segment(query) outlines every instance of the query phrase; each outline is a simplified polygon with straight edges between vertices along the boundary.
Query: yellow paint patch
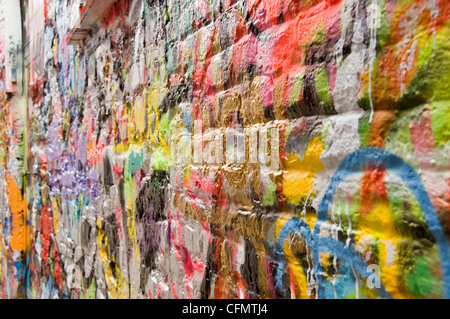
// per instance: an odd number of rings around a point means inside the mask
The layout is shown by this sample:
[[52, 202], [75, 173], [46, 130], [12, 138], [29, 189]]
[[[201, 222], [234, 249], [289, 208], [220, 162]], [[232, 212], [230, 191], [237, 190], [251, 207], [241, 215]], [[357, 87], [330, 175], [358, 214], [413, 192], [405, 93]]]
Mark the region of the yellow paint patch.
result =
[[315, 175], [324, 168], [320, 160], [320, 156], [324, 148], [321, 138], [316, 135], [309, 143], [306, 149], [304, 159], [302, 162], [295, 154], [290, 154], [287, 159], [286, 167], [286, 171], [284, 175], [284, 179], [283, 190], [288, 202], [294, 204], [299, 204], [301, 200], [306, 198], [311, 191], [311, 196], [315, 196], [315, 192], [313, 189]]
[[273, 238], [278, 238], [281, 230], [284, 225], [290, 218], [290, 216], [286, 214], [285, 215], [276, 220], [274, 227], [274, 233], [275, 237]]
[[380, 243], [378, 247], [380, 252], [379, 254], [380, 258], [379, 267], [380, 265], [381, 280], [387, 291], [393, 298], [398, 299], [409, 299], [414, 297], [411, 294], [410, 295], [404, 286], [401, 268], [400, 270], [398, 266], [397, 257], [387, 267], [387, 256], [388, 254], [385, 243]]
[[[148, 109], [148, 115], [149, 139], [155, 150], [158, 146], [158, 141], [161, 146], [164, 152], [168, 155], [170, 155], [169, 147], [167, 143], [163, 137], [160, 129], [161, 127], [159, 117], [159, 100], [165, 95], [166, 91], [160, 92], [160, 90], [152, 89], [148, 95], [147, 103]], [[152, 125], [153, 119], [155, 122], [154, 128]]]
[[[291, 277], [293, 273], [295, 284], [295, 292], [296, 298], [307, 299], [308, 285], [307, 279], [305, 274], [301, 265], [301, 261], [295, 257], [291, 249], [288, 248], [284, 250], [286, 258], [289, 263], [289, 268], [292, 270]], [[284, 243], [287, 244], [289, 247], [289, 243]]]
[[58, 229], [58, 224], [59, 216], [56, 199], [55, 197], [53, 200], [53, 220], [55, 233], [57, 233]]
[[381, 280], [387, 291], [392, 297], [397, 299], [412, 298], [403, 285], [402, 271], [398, 266], [397, 255], [390, 256], [390, 251], [397, 246], [397, 243], [401, 238], [395, 229], [392, 216], [392, 212], [388, 202], [382, 202], [377, 204], [371, 212], [366, 216], [360, 214], [358, 223], [360, 230], [361, 237], [364, 234], [371, 235], [379, 238], [382, 240], [378, 240], [378, 252], [379, 262], [378, 264], [380, 268]]
[[397, 232], [394, 227], [391, 209], [388, 202], [379, 202], [374, 208], [366, 217], [364, 214], [359, 214], [358, 225], [359, 225], [359, 229], [365, 232], [375, 234], [379, 234], [382, 239], [389, 240], [393, 242], [398, 240], [399, 236]]
[[[100, 218], [97, 218], [98, 238], [98, 249], [99, 255], [105, 268], [107, 283], [111, 298], [116, 299], [125, 299], [125, 285], [126, 287], [125, 278], [116, 263], [115, 267], [115, 271], [116, 279], [113, 275], [108, 258], [106, 251], [106, 247], [108, 246], [108, 239], [105, 235], [105, 233], [101, 226], [101, 222]], [[116, 262], [113, 258], [111, 261]]]
[[135, 112], [135, 121], [137, 124], [138, 133], [143, 135], [145, 128], [145, 91], [144, 89], [142, 98], [136, 103], [135, 107], [137, 107], [137, 109]]
[[316, 222], [318, 218], [317, 214], [313, 212], [308, 212], [310, 213], [306, 213], [305, 219], [306, 217], [306, 223], [309, 227], [311, 231], [313, 230]]

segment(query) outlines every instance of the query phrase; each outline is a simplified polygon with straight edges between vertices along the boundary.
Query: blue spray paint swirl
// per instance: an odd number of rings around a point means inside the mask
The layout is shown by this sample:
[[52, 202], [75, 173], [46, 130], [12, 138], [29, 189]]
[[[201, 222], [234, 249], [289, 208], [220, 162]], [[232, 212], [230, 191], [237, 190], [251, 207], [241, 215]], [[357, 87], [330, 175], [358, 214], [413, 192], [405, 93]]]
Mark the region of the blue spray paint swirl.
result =
[[[328, 207], [331, 203], [337, 187], [344, 179], [352, 174], [365, 171], [368, 167], [381, 166], [398, 176], [412, 192], [417, 200], [424, 214], [429, 230], [436, 240], [438, 249], [442, 272], [445, 298], [450, 298], [450, 254], [449, 245], [437, 217], [436, 212], [424, 187], [420, 177], [411, 166], [402, 159], [382, 149], [376, 148], [365, 148], [353, 152], [344, 159], [332, 178], [318, 209], [318, 217], [312, 235], [307, 224], [298, 217], [293, 217], [282, 226], [277, 242], [277, 252], [283, 255], [282, 246], [284, 241], [291, 232], [301, 234], [311, 251], [314, 264], [314, 271], [317, 276], [318, 284], [318, 297], [322, 299], [325, 295], [320, 274], [322, 270], [319, 260], [320, 252], [326, 252], [343, 259], [353, 267], [355, 271], [364, 277], [371, 275], [367, 271], [367, 265], [352, 248], [346, 246], [340, 242], [331, 238], [320, 238], [320, 225], [327, 220]], [[277, 285], [282, 286], [282, 275], [285, 262], [284, 258], [279, 264], [276, 277]], [[383, 286], [379, 289], [384, 297], [391, 297]]]

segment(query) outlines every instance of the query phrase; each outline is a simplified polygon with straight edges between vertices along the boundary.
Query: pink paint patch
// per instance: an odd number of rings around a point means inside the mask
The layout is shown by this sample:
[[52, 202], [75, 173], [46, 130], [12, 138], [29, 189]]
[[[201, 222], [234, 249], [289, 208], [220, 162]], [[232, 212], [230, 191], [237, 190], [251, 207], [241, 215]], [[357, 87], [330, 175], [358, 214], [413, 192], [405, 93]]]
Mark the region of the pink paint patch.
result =
[[198, 260], [195, 260], [191, 263], [193, 263], [194, 271], [199, 273], [203, 273], [205, 268], [205, 266], [203, 262]]
[[265, 107], [269, 106], [273, 104], [273, 81], [271, 77], [263, 76], [261, 82], [261, 90], [263, 105]]
[[186, 283], [186, 288], [188, 295], [189, 299], [192, 299], [192, 294], [189, 286], [187, 282]]
[[410, 133], [412, 145], [416, 156], [419, 161], [421, 167], [425, 169], [430, 169], [435, 168], [434, 160], [434, 138], [433, 134], [432, 129], [431, 117], [429, 109], [425, 108], [418, 122], [412, 123], [410, 127]]
[[340, 27], [341, 23], [340, 18], [340, 12], [342, 4], [342, 0], [337, 2], [331, 8], [327, 10], [327, 14], [325, 22], [326, 22], [326, 28], [327, 38], [330, 38], [328, 39], [339, 37], [341, 32]]
[[185, 272], [186, 280], [189, 281], [192, 279], [194, 271], [194, 268], [191, 260], [190, 255], [186, 247], [182, 246], [184, 247], [180, 247], [181, 251], [182, 251], [183, 267]]
[[353, 194], [353, 190], [351, 186], [349, 186], [346, 193], [346, 197], [349, 204], [350, 206], [353, 202], [354, 197]]
[[232, 264], [235, 269], [237, 268], [237, 255], [239, 250], [238, 246], [235, 246], [233, 251]]
[[256, 60], [258, 49], [258, 40], [255, 35], [252, 34], [254, 33], [250, 33], [248, 43], [247, 50], [247, 54], [243, 56], [247, 58], [246, 65], [252, 65], [256, 64]]
[[272, 275], [271, 267], [270, 263], [270, 259], [266, 258], [265, 263], [265, 267], [266, 273], [268, 277], [268, 283], [270, 292], [271, 291], [274, 297], [275, 294], [274, 291], [275, 293], [274, 279]]
[[121, 242], [123, 242], [123, 233], [120, 222], [121, 212], [122, 212], [121, 209], [117, 209], [116, 214], [116, 219], [118, 235], [120, 236]]
[[157, 294], [157, 298], [160, 299], [161, 295], [161, 284], [162, 283], [158, 284]]
[[176, 291], [175, 284], [173, 281], [172, 284], [173, 295], [175, 299], [178, 299], [177, 292]]
[[135, 171], [134, 176], [133, 178], [136, 184], [138, 190], [139, 189], [141, 188], [141, 183], [145, 176], [145, 171], [142, 169], [140, 168]]
[[212, 237], [208, 224], [205, 222], [201, 222], [203, 228], [207, 237], [209, 244], [212, 245]]
[[333, 99], [333, 94], [336, 82], [337, 69], [337, 65], [335, 60], [328, 71], [328, 78], [330, 89], [330, 94]]
[[200, 190], [208, 194], [214, 194], [215, 190], [215, 184], [213, 180], [209, 180], [206, 178], [197, 170], [192, 169], [191, 172], [191, 179], [193, 184]]

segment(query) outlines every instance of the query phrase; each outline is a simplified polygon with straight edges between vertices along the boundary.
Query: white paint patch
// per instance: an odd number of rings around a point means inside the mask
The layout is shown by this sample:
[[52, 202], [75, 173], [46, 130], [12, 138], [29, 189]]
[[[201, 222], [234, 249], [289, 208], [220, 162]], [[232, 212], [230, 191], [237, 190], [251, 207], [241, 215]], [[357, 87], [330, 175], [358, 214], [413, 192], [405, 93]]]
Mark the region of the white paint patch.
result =
[[328, 134], [325, 143], [325, 147], [321, 155], [320, 159], [324, 166], [324, 169], [320, 172], [316, 174], [316, 197], [311, 205], [317, 210], [334, 173], [344, 158], [360, 148], [360, 139], [358, 131], [359, 121], [360, 118], [363, 114], [363, 110], [359, 111], [330, 117], [325, 125], [329, 125]]
[[[341, 27], [342, 31], [341, 36], [338, 42], [336, 56], [337, 70], [335, 87], [333, 91], [333, 99], [336, 111], [342, 113], [361, 110], [358, 104], [358, 98], [357, 94], [361, 86], [360, 75], [365, 71], [365, 60], [367, 49], [363, 42], [364, 36], [361, 25], [363, 17], [359, 17], [357, 8], [359, 4], [357, 0], [346, 0], [343, 4], [343, 8], [341, 14]], [[353, 36], [351, 49], [351, 53], [343, 60], [343, 54], [344, 44], [347, 33], [347, 29], [353, 20]], [[356, 19], [352, 20], [351, 11], [356, 6]]]
[[384, 241], [386, 252], [387, 252], [386, 259], [386, 266], [390, 266], [394, 260], [397, 252], [396, 251], [396, 245], [391, 242], [393, 241], [387, 240]]

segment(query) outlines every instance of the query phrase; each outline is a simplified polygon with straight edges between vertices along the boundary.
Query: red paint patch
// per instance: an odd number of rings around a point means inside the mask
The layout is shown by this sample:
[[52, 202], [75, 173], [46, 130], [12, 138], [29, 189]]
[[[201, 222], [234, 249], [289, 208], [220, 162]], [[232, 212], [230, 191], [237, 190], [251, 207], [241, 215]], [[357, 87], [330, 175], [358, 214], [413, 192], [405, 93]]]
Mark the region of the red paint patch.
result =
[[362, 213], [365, 214], [369, 213], [375, 206], [376, 202], [387, 200], [387, 191], [385, 185], [385, 178], [386, 172], [384, 168], [379, 166], [375, 167], [370, 167], [364, 175], [362, 179], [361, 210]]
[[121, 167], [116, 164], [113, 167], [113, 171], [117, 176], [119, 179], [122, 175], [123, 173], [123, 171], [122, 167]]

